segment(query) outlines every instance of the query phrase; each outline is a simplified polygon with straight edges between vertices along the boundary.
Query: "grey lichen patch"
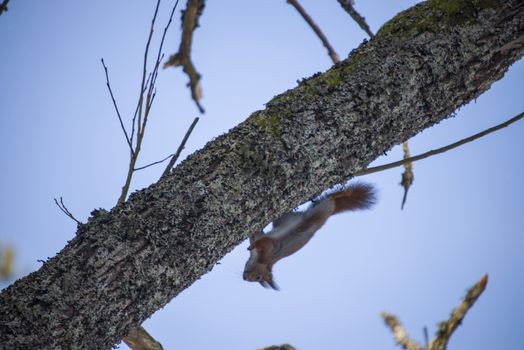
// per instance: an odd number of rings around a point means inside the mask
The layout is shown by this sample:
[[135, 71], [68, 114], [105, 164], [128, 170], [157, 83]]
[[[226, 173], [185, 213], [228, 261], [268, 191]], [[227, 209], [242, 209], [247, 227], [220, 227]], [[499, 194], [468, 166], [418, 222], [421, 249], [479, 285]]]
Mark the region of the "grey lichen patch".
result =
[[264, 163], [264, 157], [257, 148], [255, 143], [250, 141], [251, 140], [247, 140], [239, 145], [238, 144], [235, 151], [237, 156], [238, 164], [238, 168], [244, 172], [252, 173], [256, 171], [256, 168], [260, 167], [260, 165]]
[[483, 9], [495, 7], [498, 2], [495, 0], [430, 0], [426, 2], [418, 5], [408, 10], [400, 13], [392, 19], [384, 24], [377, 34], [377, 36], [381, 36], [390, 34], [394, 35], [407, 36], [413, 35], [424, 32], [439, 32], [450, 29], [457, 26], [468, 26], [477, 23], [477, 14]]

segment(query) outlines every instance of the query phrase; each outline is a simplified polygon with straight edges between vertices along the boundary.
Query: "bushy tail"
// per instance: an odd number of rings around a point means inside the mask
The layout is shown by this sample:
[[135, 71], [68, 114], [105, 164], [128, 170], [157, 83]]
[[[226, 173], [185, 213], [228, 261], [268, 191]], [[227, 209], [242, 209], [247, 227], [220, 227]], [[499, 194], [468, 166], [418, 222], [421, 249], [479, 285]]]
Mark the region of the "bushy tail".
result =
[[372, 207], [376, 202], [376, 190], [372, 185], [364, 183], [355, 183], [350, 185], [344, 190], [329, 195], [329, 198], [334, 199], [334, 206], [335, 208], [333, 214], [351, 210], [368, 209]]

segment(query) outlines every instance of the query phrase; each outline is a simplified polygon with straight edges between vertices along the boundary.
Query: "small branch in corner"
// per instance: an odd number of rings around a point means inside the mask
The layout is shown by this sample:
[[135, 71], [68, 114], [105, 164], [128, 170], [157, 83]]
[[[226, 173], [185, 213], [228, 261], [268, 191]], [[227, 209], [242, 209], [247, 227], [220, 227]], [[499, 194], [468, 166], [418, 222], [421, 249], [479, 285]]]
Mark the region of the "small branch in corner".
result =
[[62, 212], [67, 216], [73, 220], [78, 224], [83, 224], [82, 222], [75, 218], [73, 214], [68, 210], [63, 201], [63, 199], [64, 198], [60, 197], [60, 204], [56, 198], [54, 198], [54, 201], [55, 203]]

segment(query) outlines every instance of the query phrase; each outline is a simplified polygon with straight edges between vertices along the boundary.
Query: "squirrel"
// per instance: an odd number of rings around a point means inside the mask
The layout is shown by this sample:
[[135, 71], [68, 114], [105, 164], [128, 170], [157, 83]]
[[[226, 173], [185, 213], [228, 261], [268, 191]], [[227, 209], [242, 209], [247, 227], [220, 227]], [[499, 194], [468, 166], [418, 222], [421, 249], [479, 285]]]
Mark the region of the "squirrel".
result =
[[376, 201], [376, 196], [374, 186], [363, 183], [355, 183], [338, 192], [332, 193], [318, 199], [304, 212], [289, 212], [273, 222], [273, 228], [269, 233], [265, 234], [261, 231], [250, 236], [250, 244], [248, 248], [250, 255], [243, 272], [243, 279], [247, 281], [258, 282], [265, 288], [279, 289], [273, 279], [272, 268], [277, 261], [293, 254], [305, 246], [315, 233], [328, 219], [332, 215], [346, 211], [372, 208]]

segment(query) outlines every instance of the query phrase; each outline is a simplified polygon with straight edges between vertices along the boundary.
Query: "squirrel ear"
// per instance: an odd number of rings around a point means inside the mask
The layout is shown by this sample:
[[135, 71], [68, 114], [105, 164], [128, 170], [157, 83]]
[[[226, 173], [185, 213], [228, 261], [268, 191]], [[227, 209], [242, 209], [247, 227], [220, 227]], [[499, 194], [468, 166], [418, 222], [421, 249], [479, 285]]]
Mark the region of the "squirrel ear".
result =
[[273, 280], [272, 275], [269, 280], [265, 282], [272, 288], [272, 289], [278, 291], [280, 290], [278, 286]]

